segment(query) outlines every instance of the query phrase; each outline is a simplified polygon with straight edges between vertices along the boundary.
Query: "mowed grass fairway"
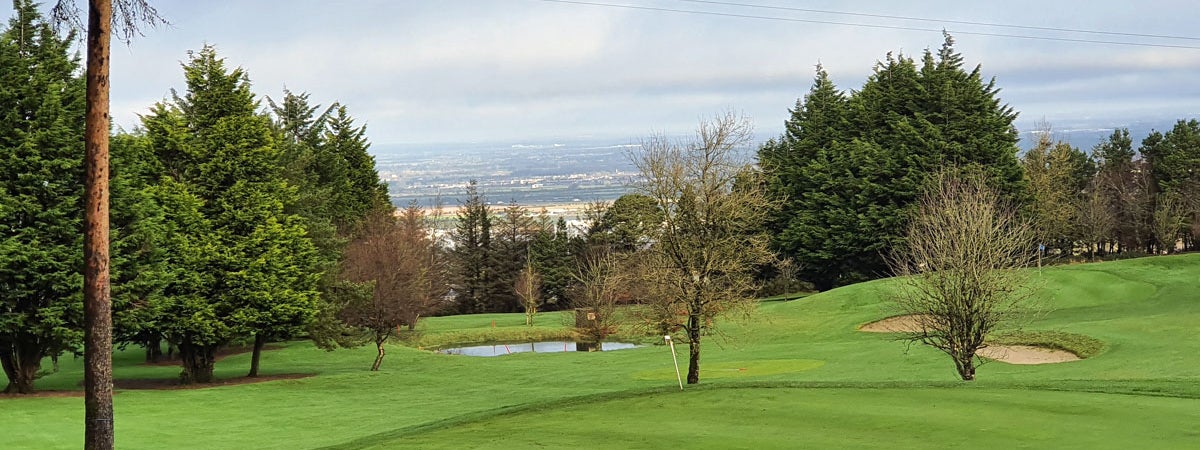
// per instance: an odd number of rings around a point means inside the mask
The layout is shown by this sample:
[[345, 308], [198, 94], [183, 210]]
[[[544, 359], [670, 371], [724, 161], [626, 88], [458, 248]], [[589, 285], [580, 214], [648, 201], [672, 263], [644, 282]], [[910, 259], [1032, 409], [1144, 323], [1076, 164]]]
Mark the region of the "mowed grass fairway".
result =
[[[958, 382], [950, 360], [936, 351], [891, 340], [888, 335], [857, 332], [857, 326], [892, 314], [884, 300], [890, 281], [869, 282], [795, 300], [765, 302], [750, 320], [721, 326], [728, 340], [712, 335], [704, 343], [701, 384], [679, 393], [667, 348], [660, 345], [603, 353], [518, 354], [494, 358], [443, 355], [398, 345], [392, 346], [380, 372], [368, 372], [374, 349], [325, 352], [299, 341], [263, 354], [263, 374], [306, 373], [308, 378], [184, 390], [122, 390], [115, 396], [117, 445], [121, 448], [851, 448], [941, 448], [970, 445], [985, 448], [1198, 448], [1200, 437], [1200, 254], [1046, 268], [1041, 272], [1042, 294], [1052, 310], [1028, 329], [1076, 333], [1102, 340], [1106, 346], [1093, 358], [1061, 364], [1022, 366], [993, 362], [980, 367], [976, 383]], [[77, 448], [82, 440], [82, 397], [4, 398], [0, 398], [0, 448]], [[468, 340], [487, 335], [493, 320], [503, 333], [524, 333], [522, 314], [432, 318], [425, 324], [425, 342]], [[116, 378], [171, 378], [179, 368], [139, 366], [142, 354], [133, 349], [117, 355]], [[81, 363], [67, 357], [60, 372], [38, 381], [40, 390], [79, 390]], [[230, 356], [216, 364], [219, 379], [245, 375], [249, 355]], [[559, 314], [539, 315], [538, 324], [548, 334], [563, 326]], [[676, 347], [682, 364], [686, 362], [686, 346]]]

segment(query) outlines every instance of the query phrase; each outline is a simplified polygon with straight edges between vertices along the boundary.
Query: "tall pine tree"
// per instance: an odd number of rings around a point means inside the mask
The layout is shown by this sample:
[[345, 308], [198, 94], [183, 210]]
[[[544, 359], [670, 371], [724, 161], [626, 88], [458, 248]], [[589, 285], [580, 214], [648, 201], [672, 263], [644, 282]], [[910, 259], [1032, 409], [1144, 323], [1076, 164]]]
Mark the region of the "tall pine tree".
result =
[[0, 36], [0, 363], [9, 382], [4, 392], [31, 393], [43, 359], [78, 349], [82, 338], [82, 197], [83, 190], [84, 80], [80, 77], [78, 58], [69, 56], [72, 36], [59, 36], [40, 15], [32, 1], [17, 1], [15, 14]]

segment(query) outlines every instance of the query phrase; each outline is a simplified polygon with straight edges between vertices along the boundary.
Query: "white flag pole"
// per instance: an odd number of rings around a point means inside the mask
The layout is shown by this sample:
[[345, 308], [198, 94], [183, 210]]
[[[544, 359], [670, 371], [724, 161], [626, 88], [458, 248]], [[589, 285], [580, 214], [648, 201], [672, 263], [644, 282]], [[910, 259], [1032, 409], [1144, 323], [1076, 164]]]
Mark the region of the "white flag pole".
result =
[[683, 385], [679, 369], [677, 358], [675, 352], [673, 340], [672, 340], [670, 335], [665, 335], [664, 340], [669, 344], [671, 351], [672, 357], [674, 364], [676, 374], [680, 389], [683, 390]]

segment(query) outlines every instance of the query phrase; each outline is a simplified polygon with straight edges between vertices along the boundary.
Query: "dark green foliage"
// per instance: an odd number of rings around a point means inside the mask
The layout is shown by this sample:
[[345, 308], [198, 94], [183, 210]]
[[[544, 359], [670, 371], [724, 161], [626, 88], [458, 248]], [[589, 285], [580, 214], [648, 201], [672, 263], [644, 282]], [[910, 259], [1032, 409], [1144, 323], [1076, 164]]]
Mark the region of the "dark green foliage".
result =
[[536, 222], [527, 209], [512, 201], [493, 222], [491, 239], [490, 282], [487, 286], [487, 301], [489, 305], [485, 312], [518, 312], [523, 310], [521, 301], [514, 289], [519, 274], [526, 266], [538, 230]]
[[541, 298], [544, 303], [541, 309], [546, 310], [562, 309], [568, 306], [568, 290], [572, 283], [576, 257], [575, 246], [569, 236], [567, 222], [561, 217], [551, 224], [548, 217], [542, 216], [530, 250], [534, 268], [541, 278]]
[[1139, 150], [1149, 170], [1148, 186], [1151, 193], [1148, 200], [1142, 205], [1153, 212], [1149, 222], [1158, 242], [1154, 250], [1158, 252], [1174, 251], [1175, 236], [1168, 237], [1170, 228], [1176, 229], [1175, 234], [1182, 239], [1185, 249], [1190, 250], [1196, 248], [1196, 237], [1200, 231], [1200, 163], [1200, 120], [1178, 120], [1171, 130], [1164, 133], [1154, 131], [1143, 140]]
[[590, 245], [601, 245], [614, 251], [627, 252], [637, 250], [649, 245], [657, 235], [664, 219], [663, 213], [652, 198], [642, 194], [634, 193], [623, 195], [606, 208], [595, 227], [588, 230], [587, 237]]
[[1200, 121], [1192, 120], [1179, 120], [1171, 130], [1164, 133], [1154, 131], [1142, 141], [1140, 152], [1149, 164], [1158, 192], [1165, 192], [1183, 195], [1194, 195], [1193, 189], [1200, 184]]
[[163, 247], [170, 249], [167, 264], [173, 273], [154, 307], [160, 313], [154, 318], [161, 333], [181, 350], [184, 382], [209, 382], [215, 348], [251, 334], [258, 338], [287, 336], [309, 322], [316, 312], [316, 284], [320, 269], [319, 260], [299, 216], [285, 212], [285, 207], [295, 202], [295, 189], [284, 179], [269, 120], [256, 112], [258, 103], [251, 92], [247, 75], [240, 69], [229, 70], [211, 47], [204, 48], [183, 65], [188, 89], [171, 102], [156, 105], [142, 121], [164, 175], [151, 189], [164, 212]]
[[451, 236], [453, 244], [452, 257], [453, 264], [452, 275], [452, 285], [457, 309], [461, 313], [474, 313], [487, 311], [490, 306], [489, 288], [495, 284], [495, 277], [491, 269], [493, 257], [492, 234], [493, 216], [482, 195], [478, 190], [477, 183], [473, 179], [466, 188], [466, 197], [457, 214], [456, 227]]
[[784, 135], [761, 146], [758, 159], [770, 197], [782, 207], [769, 224], [776, 248], [784, 257], [796, 260], [800, 275], [822, 289], [886, 275], [888, 271], [882, 255], [903, 244], [901, 233], [929, 173], [945, 165], [984, 173], [1007, 200], [1026, 201], [1022, 170], [1016, 158], [1018, 135], [1012, 125], [1016, 112], [1000, 102], [994, 80], [984, 80], [979, 67], [969, 72], [964, 69], [962, 56], [953, 50], [953, 40], [948, 36], [938, 52], [926, 51], [919, 65], [910, 57], [889, 55], [878, 64], [862, 88], [847, 95], [838, 91], [820, 66], [810, 92], [793, 109]]
[[36, 5], [24, 0], [15, 2], [15, 14], [0, 36], [0, 362], [9, 383], [4, 392], [31, 393], [43, 357], [56, 357], [64, 352], [78, 350], [82, 336], [82, 223], [84, 102], [84, 80], [80, 77], [78, 58], [70, 57], [71, 36], [59, 36], [37, 11]]
[[1097, 144], [1092, 151], [1092, 156], [1096, 162], [1098, 171], [1102, 173], [1108, 172], [1121, 173], [1127, 173], [1131, 171], [1135, 155], [1128, 129], [1116, 129], [1109, 137]]
[[273, 119], [273, 129], [279, 149], [280, 163], [284, 177], [297, 191], [295, 201], [284, 208], [286, 213], [299, 215], [309, 238], [317, 248], [315, 264], [328, 275], [319, 282], [322, 313], [310, 324], [309, 335], [324, 348], [337, 341], [344, 331], [335, 313], [340, 310], [345, 296], [338, 293], [335, 267], [342, 258], [348, 240], [359, 231], [361, 221], [372, 210], [394, 210], [388, 198], [386, 185], [380, 182], [365, 134], [365, 126], [356, 127], [346, 108], [336, 103], [322, 110], [321, 105], [310, 105], [308, 93], [295, 94], [285, 89], [280, 103], [268, 99]]

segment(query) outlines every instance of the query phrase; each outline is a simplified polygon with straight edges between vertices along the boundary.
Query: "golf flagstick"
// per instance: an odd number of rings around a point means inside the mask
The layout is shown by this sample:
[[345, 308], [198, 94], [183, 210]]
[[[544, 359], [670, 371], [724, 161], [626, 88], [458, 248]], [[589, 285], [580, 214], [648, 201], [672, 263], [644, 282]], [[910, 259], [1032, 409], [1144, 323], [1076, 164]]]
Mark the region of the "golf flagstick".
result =
[[669, 344], [671, 351], [672, 357], [674, 364], [676, 374], [680, 389], [683, 390], [683, 385], [675, 352], [673, 340], [672, 340], [670, 335], [665, 335], [664, 340]]

